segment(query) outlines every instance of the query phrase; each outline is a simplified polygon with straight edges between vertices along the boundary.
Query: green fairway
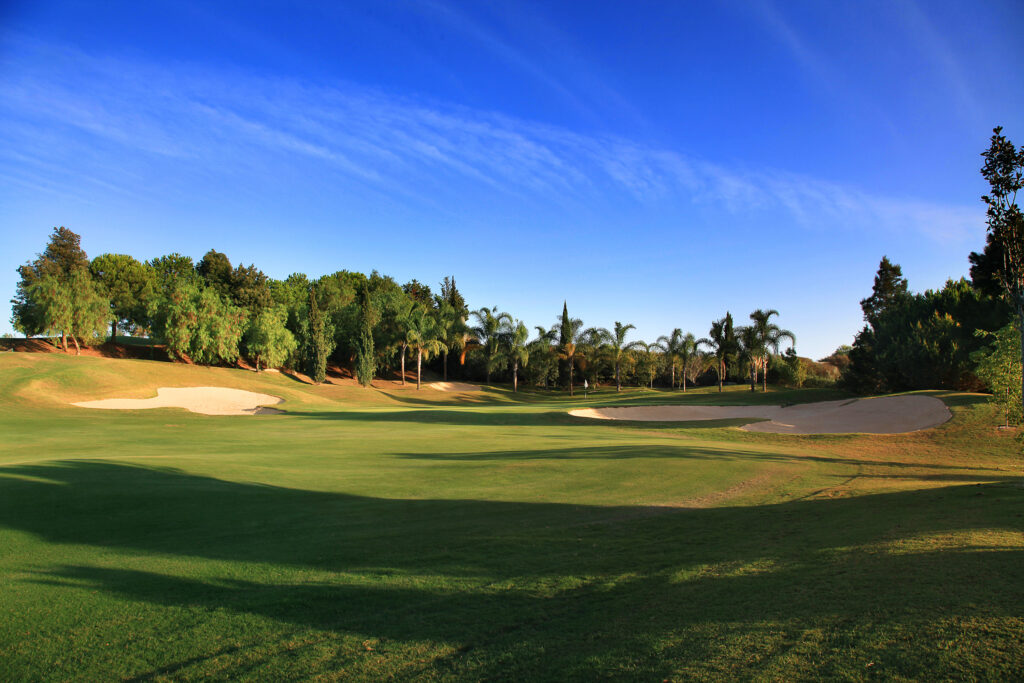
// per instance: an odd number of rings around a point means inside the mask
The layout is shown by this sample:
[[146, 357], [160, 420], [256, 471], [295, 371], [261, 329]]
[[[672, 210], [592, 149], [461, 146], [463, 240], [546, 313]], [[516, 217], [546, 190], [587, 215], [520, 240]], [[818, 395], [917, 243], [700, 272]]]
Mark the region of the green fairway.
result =
[[[742, 386], [681, 392], [604, 389], [586, 398], [497, 388], [468, 394], [304, 384], [284, 375], [159, 362], [5, 352], [0, 355], [0, 614], [0, 680], [223, 679], [566, 679], [1013, 678], [1024, 669], [1024, 494], [1019, 443], [994, 427], [993, 411], [981, 395], [934, 393], [954, 411], [950, 424], [914, 434], [793, 436], [742, 432], [734, 420], [705, 423], [613, 423], [569, 417], [570, 407], [695, 402], [708, 404], [783, 403], [836, 399], [833, 391], [786, 391], [752, 394]], [[153, 396], [161, 386], [227, 386], [281, 396], [285, 415], [205, 416], [178, 409], [103, 411], [69, 406], [74, 400]]]

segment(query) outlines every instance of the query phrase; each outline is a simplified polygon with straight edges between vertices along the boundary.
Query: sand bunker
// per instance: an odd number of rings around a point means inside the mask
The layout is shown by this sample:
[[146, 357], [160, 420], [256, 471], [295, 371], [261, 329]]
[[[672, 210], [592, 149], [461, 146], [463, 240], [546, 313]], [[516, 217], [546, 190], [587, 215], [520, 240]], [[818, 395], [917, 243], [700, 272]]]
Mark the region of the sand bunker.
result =
[[821, 402], [788, 406], [661, 406], [582, 409], [570, 411], [570, 415], [596, 419], [642, 421], [691, 421], [745, 418], [760, 418], [769, 420], [742, 426], [745, 431], [795, 434], [866, 433], [885, 434], [911, 432], [940, 425], [951, 419], [951, 413], [941, 400], [929, 396], [907, 395], [854, 400]]
[[481, 391], [482, 389], [480, 385], [461, 382], [433, 382], [428, 385], [428, 387], [439, 391], [452, 392], [458, 392]]
[[72, 405], [100, 409], [131, 410], [174, 407], [187, 409], [192, 412], [210, 415], [242, 415], [275, 414], [283, 412], [266, 406], [281, 403], [282, 399], [271, 395], [221, 387], [202, 387], [172, 388], [162, 387], [157, 390], [157, 397], [146, 399], [112, 399], [78, 402]]

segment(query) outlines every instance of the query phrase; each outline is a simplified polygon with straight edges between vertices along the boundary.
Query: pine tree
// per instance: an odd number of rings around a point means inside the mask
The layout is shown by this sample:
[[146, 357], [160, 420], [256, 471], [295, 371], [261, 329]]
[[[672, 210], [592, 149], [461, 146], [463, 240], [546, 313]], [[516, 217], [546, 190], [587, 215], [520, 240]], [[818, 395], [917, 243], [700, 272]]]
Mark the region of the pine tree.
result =
[[875, 277], [871, 296], [861, 301], [860, 304], [866, 321], [873, 326], [883, 312], [908, 296], [908, 282], [902, 275], [901, 266], [890, 262], [887, 256], [883, 256]]

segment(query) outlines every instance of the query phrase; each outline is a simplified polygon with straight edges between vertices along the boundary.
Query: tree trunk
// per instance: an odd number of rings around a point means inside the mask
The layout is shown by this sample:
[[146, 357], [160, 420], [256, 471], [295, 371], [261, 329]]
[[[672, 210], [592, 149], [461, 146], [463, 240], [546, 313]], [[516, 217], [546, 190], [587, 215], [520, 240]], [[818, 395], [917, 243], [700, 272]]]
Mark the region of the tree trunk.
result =
[[570, 397], [574, 396], [573, 387], [573, 365], [571, 357], [569, 363], [570, 393]]
[[684, 366], [681, 378], [682, 391], [685, 393], [687, 389], [686, 382], [686, 367]]
[[718, 385], [719, 393], [723, 392], [723, 382], [724, 364], [724, 360], [719, 360], [718, 377]]
[[71, 338], [75, 346], [76, 350], [76, 356], [80, 356], [80, 347], [76, 337], [73, 335], [71, 335]]
[[422, 348], [417, 348], [417, 382], [416, 387], [419, 391], [421, 387], [421, 376], [422, 354]]
[[257, 373], [260, 373], [261, 369], [260, 356], [258, 353], [256, 356], [256, 369]]
[[117, 321], [115, 318], [112, 322], [112, 326], [111, 341], [115, 341], [116, 337], [117, 327]]
[[674, 363], [671, 367], [671, 389], [675, 389], [675, 368]]
[[517, 393], [517, 381], [518, 361], [514, 361], [513, 366], [513, 383], [514, 393]]
[[68, 352], [67, 339], [67, 337], [66, 332], [62, 331], [61, 334], [61, 339], [63, 350], [66, 354]]
[[750, 368], [751, 390], [752, 392], [756, 392], [757, 376], [757, 360], [751, 357], [750, 362]]
[[765, 394], [767, 391], [767, 375], [769, 360], [769, 356], [765, 355], [763, 358], [763, 390]]
[[406, 345], [404, 342], [401, 346], [401, 379], [403, 387], [406, 383], [405, 362], [406, 349]]
[[443, 381], [447, 382], [447, 373], [448, 357], [448, 353], [446, 350], [443, 354]]
[[616, 361], [616, 367], [615, 365], [616, 373], [616, 378], [617, 392], [621, 392], [620, 369], [620, 363]]

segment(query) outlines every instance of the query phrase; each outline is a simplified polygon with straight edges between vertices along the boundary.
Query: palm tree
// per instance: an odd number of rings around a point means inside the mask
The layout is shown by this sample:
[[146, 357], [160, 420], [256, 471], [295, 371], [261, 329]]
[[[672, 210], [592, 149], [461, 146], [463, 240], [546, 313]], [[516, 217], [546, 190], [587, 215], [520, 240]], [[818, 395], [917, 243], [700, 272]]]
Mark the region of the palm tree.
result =
[[600, 328], [595, 331], [610, 348], [610, 354], [614, 363], [616, 380], [617, 392], [621, 392], [621, 378], [620, 374], [621, 362], [625, 353], [640, 346], [642, 342], [635, 341], [627, 344], [625, 338], [629, 331], [635, 329], [635, 325], [629, 324], [623, 325], [621, 322], [615, 321], [614, 333], [604, 328]]
[[735, 337], [733, 332], [731, 315], [727, 313], [726, 317], [712, 323], [709, 333], [709, 337], [698, 340], [696, 344], [707, 346], [716, 359], [716, 371], [718, 378], [719, 393], [722, 391], [723, 381], [727, 363], [735, 354]]
[[503, 355], [512, 362], [513, 374], [513, 390], [517, 393], [518, 379], [518, 369], [521, 363], [524, 367], [529, 362], [529, 351], [527, 347], [527, 342], [529, 331], [525, 324], [517, 320], [507, 325], [503, 333]]
[[742, 353], [746, 358], [749, 365], [749, 374], [752, 392], [756, 391], [757, 375], [757, 367], [765, 353], [765, 348], [763, 345], [757, 329], [753, 326], [739, 327], [737, 331], [737, 336]]
[[401, 297], [396, 305], [393, 318], [400, 355], [401, 380], [403, 387], [406, 383], [405, 363], [406, 353], [409, 343], [409, 333], [410, 327], [415, 311], [419, 305], [411, 299], [407, 297]]
[[681, 372], [681, 381], [683, 393], [687, 388], [686, 384], [687, 378], [692, 366], [700, 360], [699, 356], [700, 354], [697, 341], [692, 333], [688, 333], [679, 340], [677, 353], [682, 365]]
[[658, 363], [655, 355], [655, 351], [664, 351], [663, 347], [657, 343], [653, 343], [649, 344], [642, 341], [634, 342], [633, 349], [640, 349], [643, 353], [643, 359], [641, 364], [648, 375], [648, 383], [650, 388], [653, 389], [653, 382], [658, 370]]
[[569, 381], [570, 397], [574, 396], [574, 366], [577, 358], [582, 357], [581, 348], [586, 342], [586, 331], [582, 330], [583, 322], [577, 318], [561, 321], [564, 328], [560, 332], [565, 338], [559, 349], [559, 358], [568, 361], [569, 369]]
[[[417, 390], [421, 389], [421, 372], [423, 359], [440, 352], [447, 352], [447, 347], [442, 338], [443, 332], [434, 313], [422, 306], [416, 306], [408, 320], [406, 336], [409, 346], [415, 350], [417, 355]], [[404, 378], [404, 357], [403, 359], [403, 380]]]
[[447, 382], [448, 353], [465, 347], [469, 330], [464, 319], [458, 310], [447, 301], [442, 301], [438, 309], [437, 319], [441, 332], [441, 338], [446, 347], [443, 352], [443, 379]]
[[675, 375], [676, 363], [680, 356], [680, 346], [683, 338], [683, 334], [680, 328], [675, 328], [670, 336], [661, 335], [657, 340], [656, 344], [665, 354], [666, 359], [671, 369], [671, 383], [670, 388], [675, 389]]
[[498, 311], [497, 305], [490, 309], [484, 307], [471, 313], [476, 320], [478, 324], [470, 329], [471, 334], [484, 350], [486, 357], [486, 383], [490, 384], [492, 370], [499, 368], [502, 361], [500, 351], [501, 333], [504, 325], [509, 325], [513, 322], [511, 316], [507, 313]]
[[[539, 356], [543, 356], [545, 360], [555, 355], [558, 336], [558, 328], [554, 327], [547, 329], [541, 326], [535, 326], [538, 337], [529, 343], [529, 348], [535, 359]], [[544, 387], [548, 389], [549, 372], [545, 370], [544, 379]], [[538, 365], [535, 360], [534, 366]]]
[[783, 339], [788, 339], [791, 345], [795, 346], [795, 337], [793, 333], [779, 327], [770, 321], [770, 317], [779, 315], [779, 311], [772, 309], [766, 310], [758, 309], [749, 314], [764, 350], [762, 358], [762, 364], [764, 379], [763, 391], [767, 392], [768, 352], [770, 348], [777, 355]]

